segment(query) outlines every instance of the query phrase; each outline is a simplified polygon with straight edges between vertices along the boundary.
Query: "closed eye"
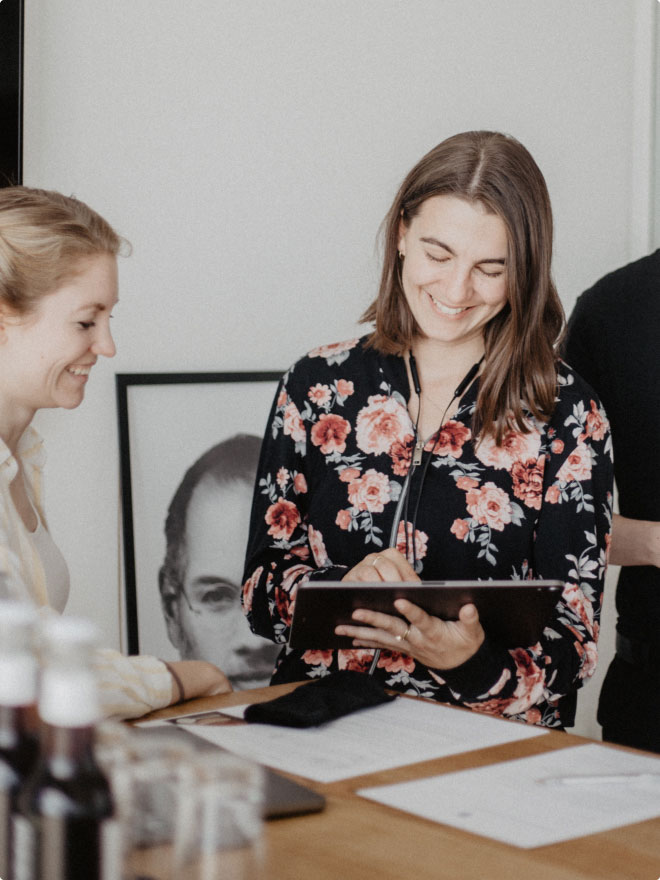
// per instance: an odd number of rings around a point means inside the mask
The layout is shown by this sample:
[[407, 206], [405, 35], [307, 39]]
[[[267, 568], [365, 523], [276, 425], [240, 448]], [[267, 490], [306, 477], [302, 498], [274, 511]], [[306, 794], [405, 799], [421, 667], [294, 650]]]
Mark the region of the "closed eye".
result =
[[82, 321], [78, 322], [80, 328], [84, 330], [87, 330], [95, 326], [95, 322], [87, 322]]
[[436, 257], [431, 254], [425, 251], [427, 258], [434, 262], [443, 263], [448, 261], [450, 257]]
[[487, 271], [481, 267], [477, 267], [480, 273], [485, 276], [489, 278], [496, 278], [501, 276], [504, 274], [504, 270], [502, 269], [492, 272]]

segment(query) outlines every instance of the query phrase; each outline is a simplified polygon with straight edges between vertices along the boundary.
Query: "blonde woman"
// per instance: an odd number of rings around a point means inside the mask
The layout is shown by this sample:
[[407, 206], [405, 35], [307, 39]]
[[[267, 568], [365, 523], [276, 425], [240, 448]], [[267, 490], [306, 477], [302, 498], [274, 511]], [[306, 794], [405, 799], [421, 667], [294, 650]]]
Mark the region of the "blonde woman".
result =
[[[69, 592], [69, 575], [66, 563], [48, 531], [42, 494], [43, 442], [30, 423], [38, 409], [56, 407], [72, 409], [82, 403], [88, 378], [99, 357], [113, 357], [115, 350], [109, 320], [118, 296], [116, 261], [123, 242], [107, 222], [82, 202], [58, 193], [22, 187], [0, 188], [0, 594], [35, 603], [45, 615], [64, 611]], [[209, 662], [187, 661], [167, 664], [151, 656], [127, 657], [116, 651], [100, 650], [96, 658], [106, 716], [128, 718], [192, 697], [232, 690], [224, 674]]]

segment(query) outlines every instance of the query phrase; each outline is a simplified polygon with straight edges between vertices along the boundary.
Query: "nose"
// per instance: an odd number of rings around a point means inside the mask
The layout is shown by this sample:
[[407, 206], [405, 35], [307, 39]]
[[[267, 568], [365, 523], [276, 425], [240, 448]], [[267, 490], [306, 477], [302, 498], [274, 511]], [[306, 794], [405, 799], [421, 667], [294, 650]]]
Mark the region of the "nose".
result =
[[443, 298], [446, 304], [450, 306], [454, 305], [458, 306], [466, 302], [470, 295], [470, 272], [463, 269], [459, 266], [455, 266], [448, 278], [446, 278], [443, 288]]
[[92, 345], [92, 350], [94, 354], [101, 355], [110, 358], [115, 356], [116, 352], [116, 347], [110, 329], [108, 325], [98, 326], [98, 331], [95, 339]]

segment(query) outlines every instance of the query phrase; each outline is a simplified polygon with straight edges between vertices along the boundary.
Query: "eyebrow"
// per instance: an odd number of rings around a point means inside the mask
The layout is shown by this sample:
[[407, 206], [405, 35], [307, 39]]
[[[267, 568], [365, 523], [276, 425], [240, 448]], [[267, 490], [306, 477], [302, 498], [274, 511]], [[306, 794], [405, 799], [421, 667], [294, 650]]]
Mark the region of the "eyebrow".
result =
[[[443, 248], [444, 249], [454, 256], [456, 256], [455, 251], [447, 244], [432, 237], [421, 237], [420, 240], [424, 243]], [[487, 258], [478, 261], [479, 264], [484, 263], [502, 265], [506, 265], [506, 260], [499, 258]]]
[[220, 585], [234, 588], [238, 590], [240, 586], [228, 578], [218, 575], [200, 575], [191, 582], [191, 586], [194, 588], [199, 587]]

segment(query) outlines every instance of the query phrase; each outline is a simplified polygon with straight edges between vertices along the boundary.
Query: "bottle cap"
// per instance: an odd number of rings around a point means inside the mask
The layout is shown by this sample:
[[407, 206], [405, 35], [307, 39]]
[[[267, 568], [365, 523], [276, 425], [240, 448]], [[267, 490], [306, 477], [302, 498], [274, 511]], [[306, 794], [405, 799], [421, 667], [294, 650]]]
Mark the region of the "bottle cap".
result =
[[98, 630], [90, 621], [73, 617], [62, 617], [47, 621], [43, 626], [41, 634], [44, 668], [42, 673], [39, 700], [39, 714], [46, 723], [61, 727], [81, 727], [93, 725], [99, 721], [101, 713], [96, 679], [92, 661], [94, 648], [98, 640]]
[[11, 707], [30, 706], [36, 701], [37, 679], [37, 662], [35, 654], [35, 632], [38, 616], [35, 608], [29, 604], [11, 600], [0, 600], [0, 705]]

